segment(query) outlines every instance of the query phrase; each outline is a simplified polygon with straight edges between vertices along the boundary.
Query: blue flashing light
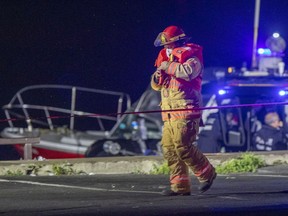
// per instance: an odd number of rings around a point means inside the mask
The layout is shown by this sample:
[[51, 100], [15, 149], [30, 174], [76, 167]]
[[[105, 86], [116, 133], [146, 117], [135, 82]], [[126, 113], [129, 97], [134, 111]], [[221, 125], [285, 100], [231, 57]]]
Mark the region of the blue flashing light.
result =
[[257, 51], [259, 55], [264, 55], [268, 56], [272, 54], [271, 50], [267, 48], [259, 48]]
[[132, 129], [137, 130], [139, 126], [137, 121], [132, 121], [131, 123]]
[[288, 92], [284, 90], [281, 90], [278, 92], [279, 96], [283, 96], [287, 95]]
[[275, 38], [279, 38], [280, 36], [280, 34], [276, 32], [275, 33], [274, 32], [272, 36]]
[[219, 96], [220, 95], [224, 95], [228, 93], [227, 90], [221, 89], [218, 91]]

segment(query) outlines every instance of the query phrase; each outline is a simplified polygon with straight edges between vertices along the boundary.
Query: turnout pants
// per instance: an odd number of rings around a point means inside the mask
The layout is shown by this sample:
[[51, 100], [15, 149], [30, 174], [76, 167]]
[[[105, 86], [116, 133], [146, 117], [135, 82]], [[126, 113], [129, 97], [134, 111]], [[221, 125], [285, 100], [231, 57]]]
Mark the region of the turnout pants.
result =
[[169, 120], [164, 122], [162, 141], [161, 140], [164, 159], [167, 160], [170, 171], [170, 178], [171, 190], [175, 192], [190, 192], [190, 182], [189, 169], [195, 174], [200, 182], [204, 182], [210, 180], [214, 176], [215, 170], [206, 157], [193, 144], [199, 131], [199, 125], [200, 119], [191, 119], [187, 120], [183, 119], [172, 121]]

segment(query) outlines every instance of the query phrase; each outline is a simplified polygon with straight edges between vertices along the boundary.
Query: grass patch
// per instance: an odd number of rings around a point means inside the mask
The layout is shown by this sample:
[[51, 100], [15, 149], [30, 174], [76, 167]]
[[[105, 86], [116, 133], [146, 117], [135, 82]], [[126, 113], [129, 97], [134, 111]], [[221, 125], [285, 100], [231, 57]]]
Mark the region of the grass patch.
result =
[[[222, 164], [218, 166], [216, 166], [216, 172], [220, 174], [240, 173], [249, 172], [255, 172], [260, 168], [266, 166], [265, 162], [259, 157], [251, 153], [243, 153], [240, 157], [226, 161]], [[164, 162], [162, 165], [154, 164], [152, 169], [149, 174], [157, 175], [164, 174], [169, 174], [170, 172], [167, 162]]]
[[256, 172], [258, 168], [264, 167], [266, 165], [264, 161], [259, 157], [251, 153], [243, 153], [239, 158], [233, 159], [230, 160], [225, 162], [221, 165], [217, 166], [216, 169], [217, 173], [222, 174], [236, 173], [251, 172]]
[[20, 170], [18, 169], [14, 171], [8, 170], [6, 171], [5, 175], [8, 176], [22, 176], [25, 174]]
[[157, 175], [164, 174], [169, 174], [170, 172], [170, 170], [168, 166], [167, 162], [162, 163], [164, 164], [158, 165], [154, 164], [152, 169], [149, 174]]
[[66, 164], [55, 164], [52, 166], [52, 170], [53, 174], [58, 176], [59, 175], [70, 175], [79, 174], [79, 172], [77, 172], [72, 168], [72, 164], [68, 163], [64, 163]]

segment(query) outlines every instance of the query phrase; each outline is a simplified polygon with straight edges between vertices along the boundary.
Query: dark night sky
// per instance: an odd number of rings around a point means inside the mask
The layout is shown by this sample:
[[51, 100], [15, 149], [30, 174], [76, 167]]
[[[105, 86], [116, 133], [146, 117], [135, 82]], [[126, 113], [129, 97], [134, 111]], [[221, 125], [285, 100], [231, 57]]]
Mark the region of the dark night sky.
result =
[[[172, 24], [179, 25], [192, 37], [192, 42], [201, 44], [204, 48], [205, 66], [240, 66], [244, 60], [250, 62], [252, 53], [253, 28], [254, 16], [254, 0], [126, 0], [96, 0], [92, 1], [84, 0], [0, 0], [0, 43], [1, 97], [0, 104], [5, 105], [17, 90], [28, 85], [41, 84], [65, 84], [128, 92], [135, 100], [147, 86], [151, 75], [154, 70], [153, 65], [159, 50], [153, 46], [154, 39], [165, 27]], [[261, 7], [259, 37], [259, 44], [264, 43], [266, 38], [275, 31], [279, 31], [284, 38], [288, 39], [288, 0], [261, 0]]]

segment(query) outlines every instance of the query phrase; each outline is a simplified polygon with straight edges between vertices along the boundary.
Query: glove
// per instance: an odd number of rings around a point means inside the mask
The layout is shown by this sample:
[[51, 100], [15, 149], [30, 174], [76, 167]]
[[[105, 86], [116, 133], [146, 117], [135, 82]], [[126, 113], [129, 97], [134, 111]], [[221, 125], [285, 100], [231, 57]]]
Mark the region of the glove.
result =
[[158, 70], [158, 68], [156, 72], [154, 72], [154, 80], [158, 85], [162, 85], [163, 84], [165, 79], [166, 79], [167, 75], [163, 70]]
[[158, 70], [161, 71], [165, 71], [166, 72], [170, 64], [169, 62], [165, 61], [164, 60], [158, 68], [157, 67], [157, 72]]

